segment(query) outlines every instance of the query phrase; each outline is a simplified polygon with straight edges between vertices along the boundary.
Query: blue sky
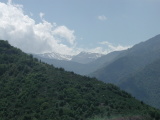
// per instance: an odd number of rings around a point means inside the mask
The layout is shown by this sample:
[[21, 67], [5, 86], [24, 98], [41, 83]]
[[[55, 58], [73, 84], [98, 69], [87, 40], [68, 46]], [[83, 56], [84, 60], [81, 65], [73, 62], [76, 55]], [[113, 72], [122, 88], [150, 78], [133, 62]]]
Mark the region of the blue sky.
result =
[[[52, 24], [52, 28], [55, 25], [58, 29], [53, 35], [56, 40], [61, 46], [66, 45], [68, 53], [75, 52], [74, 54], [81, 51], [87, 51], [94, 52], [107, 53], [111, 51], [124, 49], [128, 47], [155, 36], [155, 35], [160, 34], [160, 0], [46, 0], [13, 0], [9, 2], [15, 7], [18, 5], [22, 5], [21, 10], [25, 16], [26, 15], [35, 22], [35, 25], [40, 23], [44, 24], [44, 20], [45, 21]], [[60, 49], [54, 50], [56, 49], [49, 49], [48, 48], [48, 52], [57, 51]], [[0, 39], [11, 39], [8, 37], [0, 36]], [[0, 0], [1, 3], [5, 3], [7, 5], [7, 0]], [[47, 52], [44, 48], [44, 50], [39, 51], [40, 52]], [[61, 51], [59, 52], [65, 55], [65, 52]], [[13, 43], [14, 46], [20, 47], [18, 45]], [[27, 52], [32, 52], [26, 50], [27, 48], [23, 50]], [[38, 47], [37, 50], [33, 52], [38, 52], [38, 51]], [[19, 44], [22, 49], [24, 48]], [[63, 30], [63, 36], [61, 31]], [[51, 48], [52, 46], [47, 45]], [[54, 44], [53, 42], [49, 44]], [[52, 32], [55, 30], [51, 30]]]

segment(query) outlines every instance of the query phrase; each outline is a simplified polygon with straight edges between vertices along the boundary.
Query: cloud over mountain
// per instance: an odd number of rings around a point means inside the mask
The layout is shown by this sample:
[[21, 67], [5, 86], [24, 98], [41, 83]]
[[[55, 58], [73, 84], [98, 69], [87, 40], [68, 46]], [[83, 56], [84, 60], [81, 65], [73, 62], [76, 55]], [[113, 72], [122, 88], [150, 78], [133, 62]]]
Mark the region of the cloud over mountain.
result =
[[[38, 16], [42, 19], [39, 23], [29, 16], [24, 13], [23, 9], [23, 5], [15, 4], [12, 3], [12, 0], [9, 0], [7, 4], [0, 2], [0, 39], [8, 40], [10, 44], [16, 47], [21, 49], [25, 52], [30, 53], [38, 53], [55, 52], [57, 53], [70, 55], [77, 54], [82, 51], [107, 54], [106, 53], [116, 50], [120, 50], [118, 48], [122, 46], [115, 46], [111, 48], [110, 49], [110, 45], [106, 45], [105, 47], [99, 44], [97, 44], [97, 46], [93, 48], [82, 48], [78, 47], [76, 40], [75, 31], [68, 28], [67, 26], [63, 25], [58, 25], [55, 23], [51, 23], [45, 20], [44, 15], [45, 17], [45, 13], [40, 12]], [[99, 16], [100, 21], [101, 20], [105, 20], [108, 19], [104, 16]]]
[[99, 44], [107, 46], [108, 50], [108, 52], [117, 51], [119, 51], [127, 49], [133, 46], [128, 46], [116, 45], [112, 45], [114, 44], [107, 42], [109, 41], [103, 41], [99, 43]]

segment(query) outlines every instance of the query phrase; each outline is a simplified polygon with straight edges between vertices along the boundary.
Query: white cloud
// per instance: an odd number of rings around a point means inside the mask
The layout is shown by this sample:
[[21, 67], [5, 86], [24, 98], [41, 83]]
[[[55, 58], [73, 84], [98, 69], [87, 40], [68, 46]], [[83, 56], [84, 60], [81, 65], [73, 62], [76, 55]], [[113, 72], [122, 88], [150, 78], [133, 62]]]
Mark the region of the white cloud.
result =
[[[102, 45], [103, 43], [104, 47], [100, 46], [90, 49], [86, 48], [77, 48], [76, 43], [76, 38], [74, 30], [71, 30], [65, 26], [59, 26], [55, 23], [51, 23], [45, 20], [44, 17], [45, 13], [40, 13], [39, 16], [40, 16], [42, 21], [40, 23], [36, 23], [36, 21], [29, 16], [24, 14], [22, 5], [13, 4], [11, 0], [9, 0], [7, 4], [3, 3], [0, 2], [0, 39], [7, 40], [8, 40], [10, 44], [21, 49], [25, 52], [30, 53], [37, 53], [56, 52], [62, 54], [66, 54], [71, 55], [76, 54], [82, 51], [86, 51], [96, 53], [101, 53], [106, 54], [112, 51], [118, 50], [122, 50], [128, 48], [128, 46], [126, 47], [120, 46], [122, 45], [115, 46], [105, 41], [100, 43]], [[101, 20], [105, 20], [108, 19], [104, 16], [99, 16], [100, 21]]]
[[84, 49], [83, 47], [83, 49], [79, 49], [79, 51], [84, 51], [88, 52], [95, 53], [107, 54], [114, 51], [119, 51], [127, 49], [131, 47], [132, 46], [128, 46], [116, 45], [112, 45], [114, 44], [107, 42], [109, 41], [104, 41], [100, 42], [98, 47], [93, 48], [89, 49], [88, 48]]
[[42, 21], [45, 14], [41, 12], [40, 11], [39, 15], [41, 19]]
[[108, 53], [114, 51], [119, 51], [127, 49], [131, 47], [132, 46], [126, 46], [118, 45], [114, 45], [110, 43], [107, 41], [103, 41], [98, 44], [104, 45], [107, 49], [105, 52]]
[[98, 15], [98, 19], [102, 21], [108, 20], [106, 19], [108, 18], [104, 15], [100, 15], [99, 17]]
[[31, 53], [37, 53], [52, 52], [54, 51], [63, 54], [75, 54], [76, 51], [74, 51], [75, 43], [75, 39], [74, 30], [69, 29], [65, 26], [57, 26], [55, 22], [54, 24], [48, 22], [43, 18], [44, 14], [45, 13], [40, 13], [40, 16], [42, 20], [43, 21], [37, 24], [36, 24], [35, 20], [34, 20], [27, 15], [24, 14], [22, 5], [14, 5], [11, 0], [9, 0], [7, 4], [3, 3], [0, 2], [0, 39], [8, 40], [10, 44], [21, 49], [26, 52]]
[[84, 50], [87, 52], [96, 53], [104, 54], [107, 54], [109, 52], [107, 50], [102, 48], [103, 47], [95, 47], [97, 48], [88, 49]]
[[[66, 26], [61, 26], [57, 27], [53, 32], [53, 35], [61, 38], [64, 38], [72, 45], [75, 43], [75, 39], [76, 37], [74, 35], [74, 31], [73, 30], [69, 30]], [[63, 39], [61, 39], [61, 40], [62, 40]]]

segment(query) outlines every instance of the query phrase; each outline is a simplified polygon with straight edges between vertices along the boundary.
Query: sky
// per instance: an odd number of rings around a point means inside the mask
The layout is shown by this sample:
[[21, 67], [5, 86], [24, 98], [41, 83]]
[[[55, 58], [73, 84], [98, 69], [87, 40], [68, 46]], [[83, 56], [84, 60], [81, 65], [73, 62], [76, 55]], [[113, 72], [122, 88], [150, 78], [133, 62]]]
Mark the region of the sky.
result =
[[126, 49], [134, 45], [151, 38], [160, 33], [160, 0], [46, 0], [0, 0], [0, 39], [8, 40], [10, 44], [16, 47], [21, 49], [25, 52], [30, 53], [39, 53], [56, 52], [62, 54], [73, 55], [77, 54], [82, 51], [98, 53], [106, 54], [112, 51], [116, 51]]

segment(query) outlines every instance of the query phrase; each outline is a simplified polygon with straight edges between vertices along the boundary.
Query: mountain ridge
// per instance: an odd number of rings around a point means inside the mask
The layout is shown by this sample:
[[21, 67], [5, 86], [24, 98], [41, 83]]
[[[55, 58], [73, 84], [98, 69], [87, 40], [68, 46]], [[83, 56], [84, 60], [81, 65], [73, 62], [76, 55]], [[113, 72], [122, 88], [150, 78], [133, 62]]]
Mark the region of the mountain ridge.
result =
[[134, 71], [136, 71], [143, 68], [146, 65], [151, 63], [155, 60], [160, 58], [160, 45], [159, 47], [160, 41], [160, 35], [158, 35], [144, 42], [142, 42], [123, 52], [122, 53], [119, 57], [112, 61], [113, 62], [109, 64], [91, 74], [91, 76], [97, 77], [99, 79], [105, 82], [109, 82], [111, 83], [118, 84], [118, 83], [123, 77], [124, 76], [134, 73]]
[[83, 64], [85, 64], [90, 63], [103, 56], [103, 54], [98, 53], [84, 52], [80, 52], [80, 53], [74, 56], [72, 56], [74, 57], [70, 60], [76, 62]]
[[40, 56], [38, 56], [34, 54], [33, 55], [34, 57], [39, 59], [40, 60], [44, 62], [55, 66], [56, 67], [63, 68], [68, 71], [72, 71], [78, 74], [83, 75], [88, 75], [93, 72], [100, 68], [105, 64], [108, 64], [119, 55], [122, 51], [116, 51], [112, 52], [106, 55], [104, 55], [89, 63], [85, 64], [72, 61], [59, 60], [47, 58], [44, 58]]
[[54, 52], [49, 53], [37, 54], [35, 54], [33, 55], [39, 56], [43, 58], [55, 59], [59, 60], [63, 60], [70, 61], [71, 60], [73, 56], [69, 55], [65, 55]]
[[[159, 103], [160, 99], [159, 90], [160, 86], [159, 81], [159, 76], [158, 76], [160, 73], [157, 67], [160, 65], [160, 39], [160, 35], [158, 35], [146, 41], [140, 43], [125, 51], [118, 57], [109, 64], [98, 70], [91, 75], [92, 76], [96, 77], [98, 79], [107, 83], [112, 83], [118, 86], [124, 90], [130, 93], [138, 99], [144, 101], [144, 102], [157, 108], [160, 108]], [[152, 85], [153, 86], [155, 87], [153, 89]]]
[[146, 66], [141, 70], [125, 78], [118, 86], [122, 89], [130, 93], [138, 99], [144, 101], [144, 102], [157, 108], [160, 108], [160, 88], [159, 90], [160, 86], [160, 59], [159, 59]]
[[84, 52], [83, 51], [78, 54], [76, 55], [66, 55], [54, 52], [48, 53], [38, 54], [34, 54], [32, 55], [38, 56], [44, 58], [52, 59], [56, 60], [60, 60], [67, 61], [76, 62], [82, 64], [86, 64], [92, 62], [102, 56], [104, 55], [99, 53]]

